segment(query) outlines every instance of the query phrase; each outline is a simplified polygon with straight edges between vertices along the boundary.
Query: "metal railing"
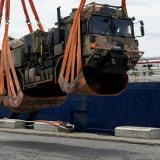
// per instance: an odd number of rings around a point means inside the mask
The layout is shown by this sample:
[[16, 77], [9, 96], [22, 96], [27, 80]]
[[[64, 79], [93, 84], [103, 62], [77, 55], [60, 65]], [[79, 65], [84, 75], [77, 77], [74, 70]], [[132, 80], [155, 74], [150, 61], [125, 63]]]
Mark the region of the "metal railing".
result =
[[155, 57], [157, 58], [142, 58], [133, 70], [131, 70], [128, 72], [129, 78], [129, 82], [156, 82], [160, 82], [160, 57]]

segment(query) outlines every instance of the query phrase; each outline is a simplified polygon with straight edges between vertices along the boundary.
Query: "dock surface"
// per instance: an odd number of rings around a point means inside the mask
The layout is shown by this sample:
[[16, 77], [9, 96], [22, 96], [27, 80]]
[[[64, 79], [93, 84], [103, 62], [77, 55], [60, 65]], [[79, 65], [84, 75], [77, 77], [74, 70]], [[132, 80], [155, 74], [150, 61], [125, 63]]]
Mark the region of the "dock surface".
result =
[[19, 134], [14, 133], [0, 132], [0, 159], [3, 160], [60, 160], [115, 160], [135, 160], [139, 159], [144, 160], [160, 160], [160, 146], [156, 145], [152, 145], [134, 144], [116, 142], [102, 141], [91, 139], [89, 140], [85, 139], [69, 138], [52, 136], [46, 137], [48, 136], [29, 135]]

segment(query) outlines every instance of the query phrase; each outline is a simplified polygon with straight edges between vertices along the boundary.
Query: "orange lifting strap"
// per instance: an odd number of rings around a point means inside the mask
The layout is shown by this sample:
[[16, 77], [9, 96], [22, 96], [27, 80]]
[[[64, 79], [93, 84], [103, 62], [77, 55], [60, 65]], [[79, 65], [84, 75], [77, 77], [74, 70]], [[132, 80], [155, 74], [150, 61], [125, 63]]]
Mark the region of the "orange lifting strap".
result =
[[5, 0], [0, 0], [0, 27], [1, 25], [1, 24], [3, 13], [4, 1]]
[[28, 26], [29, 31], [32, 32], [33, 32], [33, 29], [29, 16], [26, 6], [25, 0], [21, 0], [22, 5], [24, 13], [26, 18], [26, 22]]
[[[83, 73], [81, 51], [81, 41], [80, 20], [82, 12], [86, 2], [86, 0], [81, 0], [80, 5], [76, 12], [73, 22], [70, 32], [69, 36], [65, 50], [64, 56], [61, 68], [58, 82], [62, 90], [67, 93], [73, 93], [79, 91], [83, 93], [88, 93], [92, 94], [97, 95], [87, 84]], [[122, 6], [122, 10], [127, 14], [126, 0], [122, 0], [121, 3]], [[77, 58], [77, 62], [76, 64], [76, 60]], [[77, 67], [77, 71], [75, 71], [76, 69]]]
[[34, 15], [37, 22], [37, 24], [40, 30], [43, 31], [44, 31], [44, 29], [42, 25], [39, 17], [36, 10], [35, 6], [33, 2], [33, 0], [29, 0], [30, 5]]
[[[5, 20], [6, 18], [5, 30], [2, 47], [1, 57], [0, 72], [1, 77], [0, 80], [0, 89], [1, 103], [2, 103], [7, 106], [10, 105], [14, 107], [15, 107], [19, 106], [23, 97], [23, 94], [20, 87], [16, 73], [14, 66], [10, 49], [9, 39], [8, 36], [9, 26], [10, 8], [10, 0], [6, 0], [5, 3], [6, 9]], [[5, 83], [4, 85], [5, 80], [6, 78], [7, 88], [6, 90], [5, 88]], [[5, 71], [5, 75], [4, 77], [4, 73]], [[2, 9], [3, 11], [3, 8]]]
[[[29, 3], [31, 7], [33, 13], [35, 17], [35, 19], [37, 22], [37, 24], [40, 30], [43, 31], [44, 31], [43, 25], [42, 25], [39, 17], [34, 4], [32, 0], [29, 0]], [[30, 32], [33, 32], [33, 29], [29, 16], [26, 5], [25, 0], [21, 0], [22, 5], [24, 13], [26, 18], [26, 22], [28, 26]]]
[[[63, 61], [58, 81], [60, 86], [63, 91], [69, 93], [73, 89], [75, 80], [80, 74], [80, 72], [82, 71], [82, 67], [81, 48], [81, 39], [80, 22], [81, 14], [85, 5], [86, 1], [87, 0], [81, 0], [80, 6], [76, 12], [73, 22], [70, 32], [69, 36], [65, 50]], [[77, 58], [77, 62], [76, 60]]]
[[123, 11], [127, 14], [127, 11], [126, 0], [122, 0], [122, 5], [121, 3]]

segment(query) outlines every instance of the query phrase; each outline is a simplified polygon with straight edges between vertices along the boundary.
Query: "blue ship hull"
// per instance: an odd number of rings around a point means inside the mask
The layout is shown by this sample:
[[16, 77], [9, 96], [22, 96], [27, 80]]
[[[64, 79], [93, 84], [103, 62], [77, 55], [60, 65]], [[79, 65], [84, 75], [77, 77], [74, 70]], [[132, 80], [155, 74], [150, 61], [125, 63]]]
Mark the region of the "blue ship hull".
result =
[[17, 114], [10, 112], [7, 108], [0, 107], [0, 119], [5, 117], [10, 118], [15, 118], [29, 120], [58, 120], [68, 122], [74, 124], [77, 131], [98, 132], [113, 132], [115, 127], [120, 126], [127, 126], [125, 125], [134, 126], [156, 127], [160, 127], [160, 82], [152, 82], [146, 83], [130, 83], [127, 90], [119, 96], [106, 97], [84, 96], [76, 95], [78, 96], [69, 96], [67, 101], [60, 107], [55, 108], [55, 107], [46, 108], [30, 114], [26, 113]]

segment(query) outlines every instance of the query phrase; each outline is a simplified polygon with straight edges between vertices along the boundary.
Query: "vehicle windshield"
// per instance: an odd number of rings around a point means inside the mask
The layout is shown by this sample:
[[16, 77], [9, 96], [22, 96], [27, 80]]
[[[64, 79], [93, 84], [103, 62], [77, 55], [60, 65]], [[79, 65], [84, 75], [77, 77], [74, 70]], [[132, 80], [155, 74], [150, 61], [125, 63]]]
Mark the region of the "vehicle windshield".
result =
[[130, 20], [124, 19], [120, 19], [107, 17], [97, 16], [93, 16], [92, 19], [92, 33], [101, 34], [111, 35], [120, 36], [129, 37], [133, 37], [133, 28], [132, 21]]

